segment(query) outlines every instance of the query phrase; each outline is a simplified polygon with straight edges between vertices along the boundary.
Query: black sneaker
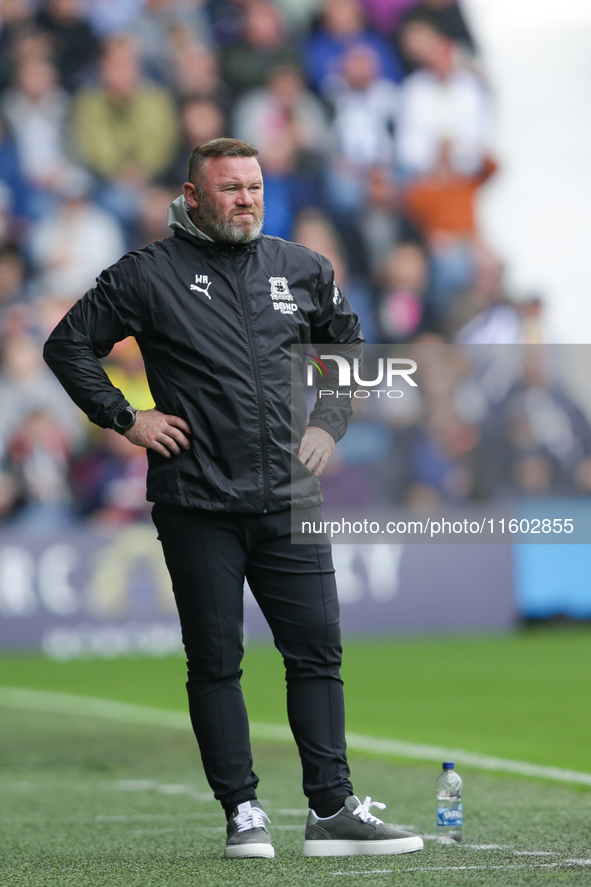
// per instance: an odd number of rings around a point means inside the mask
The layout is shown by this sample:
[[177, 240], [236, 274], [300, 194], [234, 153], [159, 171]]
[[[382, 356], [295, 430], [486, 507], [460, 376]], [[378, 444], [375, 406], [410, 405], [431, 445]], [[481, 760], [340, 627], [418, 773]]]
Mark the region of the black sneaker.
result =
[[224, 858], [231, 859], [257, 857], [274, 858], [275, 854], [270, 835], [264, 823], [270, 821], [257, 800], [243, 802], [237, 806], [230, 817], [227, 824], [227, 838]]
[[386, 805], [376, 802], [367, 797], [363, 803], [355, 796], [350, 796], [345, 799], [343, 808], [331, 817], [319, 818], [311, 809], [307, 821], [303, 851], [304, 856], [342, 856], [396, 854], [417, 851], [423, 849], [423, 840], [418, 836], [384, 823], [369, 812], [372, 805], [384, 810]]

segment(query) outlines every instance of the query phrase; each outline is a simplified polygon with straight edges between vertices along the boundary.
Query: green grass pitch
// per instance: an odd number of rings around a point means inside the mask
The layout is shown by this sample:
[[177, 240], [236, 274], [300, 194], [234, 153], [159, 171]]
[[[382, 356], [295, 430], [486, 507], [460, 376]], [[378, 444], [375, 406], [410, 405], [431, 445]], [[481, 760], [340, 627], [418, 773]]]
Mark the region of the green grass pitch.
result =
[[[271, 818], [276, 860], [223, 861], [224, 819], [204, 780], [193, 738], [189, 732], [104, 721], [89, 717], [12, 710], [0, 708], [0, 884], [9, 887], [187, 887], [207, 885], [306, 887], [332, 885], [418, 885], [422, 887], [591, 884], [591, 788], [487, 773], [464, 767], [465, 839], [463, 846], [441, 847], [428, 837], [434, 833], [434, 784], [438, 765], [350, 754], [356, 792], [388, 803], [385, 820], [411, 827], [427, 837], [423, 852], [395, 857], [314, 860], [301, 857], [305, 808], [297, 753], [291, 744], [255, 743], [255, 768], [261, 778], [259, 793]], [[368, 735], [461, 748], [471, 751], [591, 772], [589, 681], [590, 632], [582, 629], [562, 632], [536, 631], [501, 637], [363, 642], [346, 643], [345, 677], [350, 730]], [[75, 693], [176, 710], [185, 709], [183, 660], [179, 658], [55, 663], [40, 658], [15, 656], [0, 660], [0, 684]], [[279, 658], [272, 648], [251, 645], [245, 658], [245, 690], [252, 720], [284, 724], [284, 689]]]

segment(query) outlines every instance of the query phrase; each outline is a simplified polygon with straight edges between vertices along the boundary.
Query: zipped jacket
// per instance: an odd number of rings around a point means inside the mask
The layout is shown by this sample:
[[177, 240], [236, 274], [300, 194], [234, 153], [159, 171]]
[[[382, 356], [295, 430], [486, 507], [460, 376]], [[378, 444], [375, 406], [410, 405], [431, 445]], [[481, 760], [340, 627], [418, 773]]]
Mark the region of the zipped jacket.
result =
[[[45, 345], [44, 358], [77, 405], [99, 426], [111, 428], [116, 412], [129, 405], [121, 391], [112, 385], [100, 363], [116, 342], [133, 335], [139, 344], [156, 410], [184, 418], [191, 429], [190, 449], [167, 458], [149, 448], [147, 498], [151, 501], [216, 510], [265, 513], [294, 506], [311, 507], [323, 502], [319, 481], [297, 458], [298, 445], [305, 428], [305, 401], [302, 385], [292, 400], [292, 345], [344, 343], [360, 354], [363, 340], [357, 316], [335, 283], [332, 266], [324, 257], [300, 245], [263, 235], [245, 246], [206, 241], [178, 229], [173, 236], [130, 253], [102, 273], [93, 288], [78, 301], [55, 328]], [[352, 411], [350, 391], [318, 399], [308, 422], [341, 439]], [[339, 388], [336, 361], [329, 362], [335, 366], [321, 384], [328, 390]]]

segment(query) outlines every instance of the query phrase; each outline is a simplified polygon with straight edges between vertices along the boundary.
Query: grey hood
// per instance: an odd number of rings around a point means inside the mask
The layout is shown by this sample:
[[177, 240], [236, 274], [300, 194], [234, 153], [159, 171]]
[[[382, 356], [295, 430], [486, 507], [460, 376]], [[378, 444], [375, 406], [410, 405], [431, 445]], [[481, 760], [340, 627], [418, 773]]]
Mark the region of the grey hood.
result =
[[195, 226], [189, 215], [187, 205], [184, 197], [181, 193], [168, 207], [168, 226], [174, 230], [178, 229], [211, 242], [212, 239]]

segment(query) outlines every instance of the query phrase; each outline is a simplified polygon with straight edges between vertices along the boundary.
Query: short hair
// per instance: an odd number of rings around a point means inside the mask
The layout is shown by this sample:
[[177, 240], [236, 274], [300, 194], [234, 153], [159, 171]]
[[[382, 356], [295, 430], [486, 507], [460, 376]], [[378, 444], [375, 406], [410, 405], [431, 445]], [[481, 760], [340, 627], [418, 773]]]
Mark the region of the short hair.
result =
[[454, 42], [454, 39], [446, 32], [441, 24], [434, 15], [423, 9], [418, 9], [415, 11], [411, 10], [402, 24], [401, 31], [405, 31], [415, 25], [424, 26], [449, 42]]
[[259, 152], [256, 147], [240, 140], [231, 138], [217, 138], [204, 143], [193, 150], [189, 158], [188, 180], [196, 185], [205, 162], [209, 159], [214, 159], [224, 157], [257, 157]]

